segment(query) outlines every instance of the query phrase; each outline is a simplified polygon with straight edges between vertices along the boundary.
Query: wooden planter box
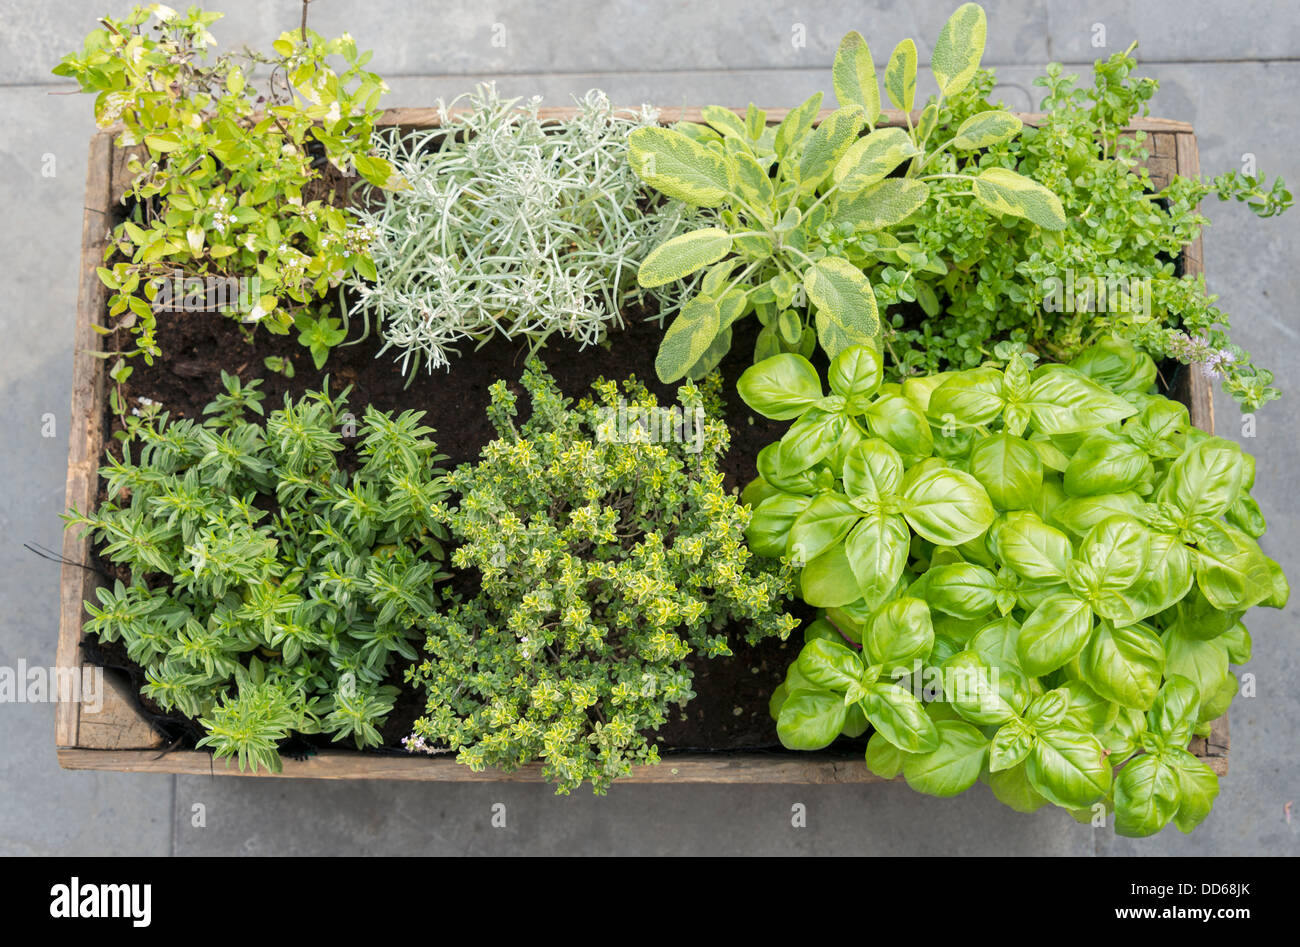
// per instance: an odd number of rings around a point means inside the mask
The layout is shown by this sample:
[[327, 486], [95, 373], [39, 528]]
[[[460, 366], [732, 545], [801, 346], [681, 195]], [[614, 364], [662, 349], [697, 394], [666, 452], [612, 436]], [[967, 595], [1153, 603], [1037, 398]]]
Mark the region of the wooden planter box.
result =
[[[92, 508], [96, 499], [104, 443], [106, 361], [87, 354], [99, 348], [99, 337], [91, 327], [104, 324], [108, 292], [95, 273], [107, 244], [110, 209], [130, 182], [122, 151], [112, 147], [117, 128], [97, 132], [90, 146], [81, 253], [66, 502], [83, 510]], [[57, 702], [55, 739], [59, 764], [68, 769], [187, 774], [241, 774], [238, 768], [199, 750], [167, 750], [163, 739], [137, 711], [129, 684], [112, 671], [106, 671], [102, 708], [92, 715], [79, 702]], [[882, 781], [865, 767], [860, 754], [829, 751], [814, 753], [780, 752], [727, 752], [667, 755], [659, 765], [638, 767], [620, 782], [657, 783], [865, 783]], [[324, 748], [306, 760], [284, 758], [281, 777], [453, 781], [543, 781], [540, 763], [509, 773], [493, 771], [474, 773], [452, 756], [397, 756]], [[1174, 174], [1199, 174], [1196, 140], [1190, 124], [1158, 119], [1138, 119], [1132, 127], [1146, 131], [1151, 177], [1162, 186]], [[101, 578], [94, 572], [65, 562], [61, 574], [61, 607], [57, 667], [76, 670], [82, 666], [83, 601], [92, 600]], [[1178, 389], [1171, 394], [1189, 407], [1192, 424], [1213, 433], [1212, 391], [1209, 382], [1197, 371], [1180, 372]], [[1220, 775], [1226, 774], [1229, 743], [1227, 714], [1213, 723], [1209, 740], [1195, 739], [1190, 749]], [[425, 129], [440, 124], [435, 109], [391, 109], [380, 123]], [[68, 563], [88, 563], [91, 553], [89, 541], [68, 530], [61, 549]], [[1184, 249], [1185, 272], [1203, 272], [1200, 240]], [[663, 109], [663, 122], [702, 120], [698, 109]], [[574, 108], [542, 109], [543, 117], [562, 121], [574, 114]], [[768, 110], [769, 122], [779, 122], [788, 109]], [[902, 113], [888, 112], [887, 124], [903, 124]], [[1026, 124], [1037, 124], [1042, 115], [1021, 114]], [[261, 770], [243, 775], [276, 776]]]

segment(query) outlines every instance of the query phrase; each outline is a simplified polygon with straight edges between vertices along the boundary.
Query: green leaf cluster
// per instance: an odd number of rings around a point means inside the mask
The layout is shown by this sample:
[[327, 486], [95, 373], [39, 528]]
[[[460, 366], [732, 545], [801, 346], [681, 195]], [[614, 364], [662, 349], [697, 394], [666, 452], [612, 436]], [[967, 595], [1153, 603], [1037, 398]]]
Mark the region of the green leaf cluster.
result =
[[456, 750], [458, 760], [477, 771], [489, 766], [511, 770], [538, 759], [561, 794], [589, 780], [598, 794], [633, 765], [658, 762], [658, 750], [648, 735], [694, 696], [688, 657], [730, 655], [726, 625], [743, 622], [747, 641], [787, 636], [798, 622], [779, 607], [794, 591], [788, 568], [756, 557], [744, 544], [748, 512], [725, 487], [716, 462], [729, 440], [714, 384], [681, 387], [678, 408], [700, 426], [698, 438], [652, 437], [657, 425], [620, 425], [619, 412], [663, 412], [642, 384], [597, 382], [590, 397], [573, 406], [534, 359], [521, 380], [533, 406], [527, 421], [517, 425], [515, 397], [502, 381], [492, 386], [491, 416], [499, 437], [484, 448], [479, 462], [460, 466], [448, 479], [459, 500], [444, 516], [455, 546], [452, 565], [478, 573], [478, 591], [427, 621], [426, 658], [406, 676], [427, 692], [427, 712], [415, 725], [417, 747]]
[[1005, 344], [997, 365], [883, 384], [880, 355], [871, 347], [848, 348], [830, 363], [827, 395], [814, 368], [797, 354], [776, 355], [747, 370], [737, 385], [745, 402], [766, 417], [794, 420], [782, 439], [759, 454], [758, 477], [743, 493], [754, 512], [745, 536], [755, 552], [799, 566], [802, 597], [825, 611], [805, 632], [805, 645], [771, 703], [782, 741], [791, 748], [815, 749], [873, 726], [866, 762], [877, 774], [904, 777], [920, 792], [954, 796], [982, 778], [1007, 805], [1029, 811], [1049, 801], [1091, 819], [1095, 805], [1111, 808], [1120, 833], [1146, 836], [1172, 821], [1188, 832], [1207, 815], [1218, 781], [1185, 747], [1227, 709], [1239, 685], [1229, 666], [1249, 660], [1251, 638], [1241, 620], [1252, 606], [1284, 607], [1290, 591], [1280, 567], [1259, 548], [1266, 523], [1251, 495], [1255, 462], [1235, 444], [1192, 428], [1185, 407], [1153, 392], [1156, 370], [1151, 358], [1113, 337], [1080, 353], [1069, 365], [1044, 364]]
[[[898, 239], [918, 248], [917, 260], [893, 261], [867, 269], [881, 311], [890, 310], [883, 337], [897, 377], [979, 366], [1002, 340], [1020, 341], [1047, 359], [1066, 362], [1098, 339], [1117, 334], [1155, 357], [1199, 364], [1249, 411], [1279, 396], [1271, 372], [1253, 366], [1250, 355], [1230, 340], [1228, 315], [1215, 306], [1202, 275], [1181, 271], [1182, 248], [1198, 239], [1207, 221], [1197, 207], [1208, 195], [1246, 203], [1259, 217], [1274, 217], [1293, 202], [1280, 177], [1268, 185], [1263, 176], [1232, 171], [1210, 179], [1177, 175], [1158, 187], [1144, 164], [1151, 155], [1151, 139], [1145, 131], [1125, 132], [1136, 116], [1145, 115], [1158, 83], [1134, 75], [1133, 47], [1095, 63], [1092, 86], [1076, 87], [1078, 78], [1052, 63], [1034, 83], [1045, 89], [1042, 121], [1013, 138], [964, 151], [955, 148], [940, 158], [935, 171], [990, 179], [1012, 170], [1058, 197], [1066, 224], [1052, 232], [1026, 227], [963, 199], [969, 186], [951, 177], [932, 181], [928, 210], [894, 231]], [[957, 135], [989, 113], [994, 74], [981, 69], [962, 94], [939, 108], [935, 136]], [[948, 263], [943, 273], [927, 265], [935, 257]]]
[[908, 265], [936, 280], [948, 273], [943, 254], [896, 235], [898, 228], [935, 214], [934, 185], [945, 183], [944, 193], [971, 196], [991, 214], [1025, 219], [1040, 228], [1059, 231], [1067, 225], [1060, 203], [1049, 190], [1005, 167], [949, 169], [942, 162], [1017, 139], [1022, 122], [1002, 109], [987, 109], [952, 129], [938, 123], [945, 102], [960, 95], [976, 75], [985, 44], [985, 14], [977, 4], [967, 2], [952, 15], [935, 43], [932, 65], [940, 93], [912, 124], [917, 68], [915, 43], [905, 39], [892, 54], [884, 79], [886, 94], [896, 107], [907, 111], [906, 128], [880, 126], [881, 100], [875, 69], [866, 41], [856, 31], [845, 36], [834, 60], [833, 79], [839, 107], [818, 120], [823, 94], [816, 93], [774, 125], [752, 103], [744, 116], [716, 105], [703, 109], [703, 122], [639, 128], [627, 136], [631, 168], [650, 186], [692, 206], [717, 209], [717, 221], [663, 241], [643, 260], [638, 275], [642, 286], [654, 287], [702, 273], [700, 283], [667, 330], [655, 364], [661, 381], [701, 377], [714, 368], [730, 348], [734, 321], [753, 312], [761, 322], [754, 361], [785, 351], [810, 356], [818, 345], [832, 358], [851, 345], [879, 345], [880, 309], [868, 272]]
[[[216, 757], [237, 757], [240, 767], [280, 769], [276, 744], [291, 733], [326, 733], [367, 748], [381, 743], [379, 727], [392, 707], [397, 688], [384, 684], [396, 659], [415, 660], [415, 624], [434, 613], [446, 532], [438, 513], [447, 491], [430, 429], [419, 424], [421, 412], [393, 415], [368, 407], [359, 422], [346, 412], [346, 393], [313, 392], [265, 416], [258, 384], [222, 374], [227, 390], [206, 408], [207, 420], [171, 419], [156, 410], [129, 418], [120, 457], [111, 455], [101, 470], [107, 496], [94, 512], [67, 514], [68, 525], [88, 529], [100, 555], [124, 575], [87, 605], [86, 633], [119, 643], [147, 675], [143, 694], [164, 709], [199, 719]], [[340, 462], [351, 447], [355, 470]]]
[[305, 28], [280, 34], [269, 55], [250, 51], [207, 58], [216, 41], [209, 29], [223, 15], [193, 7], [183, 14], [161, 4], [148, 4], [119, 19], [104, 17], [79, 51], [63, 58], [53, 73], [77, 80], [83, 92], [95, 94], [95, 116], [100, 128], [121, 127], [115, 146], [131, 150], [125, 165], [131, 176], [127, 219], [113, 228], [99, 276], [110, 291], [108, 332], [121, 327], [133, 333], [137, 353], [149, 363], [162, 352], [156, 341], [157, 314], [180, 303], [169, 296], [173, 279], [188, 277], [245, 278], [250, 284], [220, 293], [199, 292], [185, 307], [219, 311], [282, 335], [294, 327], [295, 313], [311, 307], [349, 273], [369, 271], [369, 246], [374, 236], [343, 204], [321, 171], [328, 166], [384, 189], [403, 186], [386, 159], [372, 153], [371, 137], [385, 83], [364, 67], [371, 53], [359, 53], [350, 34], [328, 40]]

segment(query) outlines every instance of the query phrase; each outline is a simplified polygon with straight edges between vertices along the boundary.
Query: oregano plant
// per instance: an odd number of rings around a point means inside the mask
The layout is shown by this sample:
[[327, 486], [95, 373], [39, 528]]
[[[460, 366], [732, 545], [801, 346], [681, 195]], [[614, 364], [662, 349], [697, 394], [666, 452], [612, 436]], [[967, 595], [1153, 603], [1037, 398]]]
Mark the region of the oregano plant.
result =
[[[269, 54], [251, 51], [208, 56], [217, 43], [211, 28], [223, 15], [191, 7], [185, 14], [158, 3], [136, 7], [124, 18], [104, 17], [81, 51], [64, 57], [53, 73], [71, 78], [95, 98], [95, 119], [101, 128], [121, 127], [114, 140], [116, 147], [130, 150], [126, 219], [113, 228], [99, 276], [110, 291], [109, 324], [97, 331], [128, 330], [136, 345], [122, 356], [140, 355], [149, 364], [161, 353], [156, 336], [158, 314], [174, 310], [219, 312], [282, 335], [297, 327], [318, 368], [343, 335], [340, 320], [321, 311], [321, 299], [353, 271], [374, 273], [367, 254], [374, 232], [359, 224], [322, 171], [331, 166], [339, 178], [357, 174], [378, 188], [395, 189], [404, 185], [387, 160], [374, 152], [371, 137], [386, 83], [364, 67], [371, 54], [359, 52], [350, 34], [327, 40], [303, 25], [278, 36]], [[130, 368], [119, 358], [113, 374], [121, 381]]]

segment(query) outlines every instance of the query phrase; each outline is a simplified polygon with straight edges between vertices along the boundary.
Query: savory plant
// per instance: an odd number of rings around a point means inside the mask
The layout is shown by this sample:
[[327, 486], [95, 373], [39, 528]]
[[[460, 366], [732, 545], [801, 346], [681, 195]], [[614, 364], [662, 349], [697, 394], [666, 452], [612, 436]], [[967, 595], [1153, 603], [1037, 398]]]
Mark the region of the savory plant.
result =
[[527, 339], [535, 351], [552, 335], [595, 345], [622, 324], [622, 308], [651, 297], [665, 313], [673, 311], [680, 287], [662, 286], [646, 292], [635, 285], [635, 269], [650, 248], [670, 234], [700, 221], [702, 213], [649, 193], [627, 166], [626, 135], [656, 118], [652, 111], [626, 112], [613, 109], [604, 93], [594, 90], [577, 102], [579, 114], [560, 124], [542, 118], [539, 100], [503, 100], [489, 83], [467, 97], [438, 106], [441, 126], [419, 135], [394, 129], [380, 137], [380, 151], [413, 186], [358, 211], [366, 227], [377, 236], [371, 248], [374, 263], [350, 282], [357, 296], [350, 315], [375, 320], [387, 348], [396, 351], [405, 373], [414, 373], [422, 360], [428, 370], [447, 367], [459, 342], [481, 343], [495, 335]]
[[[146, 674], [145, 696], [164, 709], [198, 719], [217, 758], [236, 757], [241, 767], [281, 769], [277, 743], [292, 734], [326, 733], [360, 747], [375, 746], [398, 689], [385, 683], [395, 658], [416, 659], [413, 627], [435, 611], [445, 529], [431, 512], [447, 493], [435, 445], [416, 411], [393, 416], [369, 406], [359, 423], [346, 412], [346, 392], [331, 397], [328, 386], [265, 416], [258, 384], [222, 373], [226, 391], [205, 409], [206, 421], [172, 420], [155, 405], [128, 419], [120, 458], [110, 456], [102, 470], [107, 497], [95, 511], [68, 513], [67, 524], [88, 529], [102, 557], [128, 574], [87, 604], [86, 633], [119, 643]], [[355, 470], [340, 466], [340, 454], [355, 450]]]
[[883, 385], [881, 357], [872, 347], [846, 348], [829, 366], [830, 395], [811, 365], [796, 353], [776, 355], [747, 370], [737, 385], [743, 399], [764, 417], [795, 420], [782, 439], [759, 454], [759, 477], [743, 494], [755, 511], [745, 535], [756, 553], [799, 565], [803, 598], [826, 611], [805, 630], [805, 645], [771, 702], [782, 742], [793, 749], [817, 749], [873, 725], [866, 763], [881, 776], [902, 775], [922, 793], [953, 796], [983, 778], [1003, 802], [1028, 812], [1050, 801], [1089, 818], [1111, 808], [1119, 833], [1147, 836], [1172, 821], [1188, 832], [1206, 816], [1217, 790], [1217, 777], [1185, 748], [1228, 708], [1238, 686], [1228, 664], [1248, 661], [1251, 641], [1241, 619], [1254, 605], [1284, 606], [1290, 593], [1285, 576], [1256, 543], [1266, 524], [1250, 494], [1255, 464], [1233, 443], [1191, 428], [1185, 407], [1150, 391], [1157, 375], [1152, 360], [1121, 340], [1110, 339], [1081, 353], [1070, 365], [1041, 364], [1009, 343], [998, 347], [1002, 364]]
[[[372, 153], [371, 136], [385, 82], [362, 68], [371, 54], [359, 53], [350, 35], [327, 40], [305, 27], [284, 33], [272, 44], [273, 53], [224, 54], [209, 62], [207, 51], [217, 43], [209, 28], [223, 15], [192, 7], [184, 14], [157, 3], [135, 7], [124, 19], [102, 18], [103, 28], [90, 33], [81, 52], [65, 56], [53, 73], [75, 79], [83, 91], [95, 94], [95, 116], [101, 129], [122, 123], [115, 146], [133, 150], [125, 165], [132, 175], [126, 220], [114, 227], [99, 277], [110, 290], [109, 315], [116, 321], [101, 331], [129, 330], [137, 346], [123, 356], [142, 355], [148, 365], [161, 351], [156, 341], [157, 313], [170, 308], [222, 312], [282, 335], [296, 327], [320, 368], [331, 346], [341, 340], [340, 321], [321, 312], [315, 303], [353, 271], [372, 272], [367, 250], [374, 235], [351, 215], [322, 171], [329, 165], [345, 177], [357, 174], [381, 189], [402, 186], [386, 159]], [[120, 358], [113, 371], [123, 379], [130, 369]], [[339, 72], [329, 62], [340, 57], [346, 67]]]
[[907, 113], [906, 128], [880, 127], [881, 101], [874, 65], [866, 41], [854, 31], [841, 42], [832, 71], [839, 107], [817, 124], [822, 95], [817, 92], [772, 128], [765, 113], [751, 104], [745, 118], [718, 106], [703, 109], [704, 124], [680, 123], [671, 128], [645, 126], [628, 135], [629, 159], [638, 176], [661, 192], [693, 206], [718, 209], [716, 222], [662, 242], [642, 263], [637, 276], [643, 287], [660, 287], [704, 270], [700, 284], [666, 332], [655, 365], [661, 381], [700, 377], [715, 367], [730, 347], [732, 323], [752, 311], [762, 321], [754, 361], [783, 351], [811, 355], [817, 343], [832, 358], [851, 345], [879, 345], [880, 322], [876, 297], [865, 271], [904, 264], [938, 278], [947, 273], [942, 253], [894, 236], [891, 230], [916, 216], [931, 215], [931, 186], [943, 181], [947, 196], [971, 196], [998, 219], [1007, 214], [1053, 232], [1067, 226], [1060, 203], [1048, 189], [1003, 166], [944, 166], [945, 155], [968, 154], [1017, 138], [1022, 122], [1007, 111], [991, 108], [971, 115], [957, 127], [939, 125], [946, 102], [960, 96], [977, 72], [985, 45], [986, 21], [982, 7], [968, 2], [957, 9], [936, 40], [931, 61], [939, 91], [913, 126], [910, 114], [916, 99], [917, 58], [914, 41], [905, 39], [893, 52], [884, 76], [885, 91], [893, 105]]
[[[880, 307], [892, 307], [884, 337], [897, 377], [975, 367], [990, 357], [997, 342], [1011, 339], [1054, 361], [1068, 361], [1096, 340], [1116, 334], [1157, 358], [1198, 365], [1249, 411], [1279, 396], [1271, 372], [1254, 367], [1248, 354], [1229, 340], [1229, 317], [1215, 306], [1202, 275], [1180, 272], [1182, 248], [1196, 240], [1207, 220], [1196, 208], [1209, 195], [1245, 203], [1262, 219], [1283, 212], [1293, 201], [1280, 177], [1269, 186], [1262, 175], [1232, 171], [1210, 178], [1175, 175], [1159, 190], [1145, 167], [1152, 141], [1144, 131], [1124, 132], [1135, 116], [1146, 115], [1158, 83], [1136, 75], [1132, 48], [1095, 63], [1092, 87], [1074, 88], [1078, 78], [1052, 63], [1034, 83], [1045, 88], [1044, 121], [1015, 138], [974, 151], [951, 150], [940, 158], [935, 170], [966, 175], [1010, 168], [1057, 194], [1065, 212], [1066, 227], [1049, 239], [1027, 228], [1007, 228], [962, 197], [965, 186], [950, 177], [931, 182], [930, 212], [912, 217], [894, 233], [921, 251], [916, 261], [901, 259], [869, 272]], [[949, 135], [988, 107], [994, 80], [992, 71], [980, 70], [960, 98], [938, 112], [936, 137]], [[950, 264], [942, 273], [926, 264], [936, 256]], [[924, 309], [925, 320], [901, 304], [914, 300]]]
[[530, 418], [517, 426], [515, 398], [503, 381], [492, 385], [490, 415], [498, 434], [475, 464], [460, 466], [448, 480], [459, 502], [434, 511], [457, 544], [451, 563], [479, 574], [478, 591], [423, 623], [428, 630], [424, 660], [406, 678], [426, 689], [427, 708], [407, 746], [415, 750], [451, 749], [475, 771], [491, 766], [511, 770], [536, 759], [562, 794], [589, 780], [598, 794], [633, 765], [658, 762], [658, 751], [646, 732], [666, 723], [671, 706], [684, 706], [694, 695], [688, 656], [729, 656], [728, 623], [744, 623], [746, 641], [786, 636], [798, 623], [779, 606], [793, 591], [788, 568], [754, 558], [743, 541], [749, 514], [725, 488], [716, 463], [729, 442], [714, 383], [680, 388], [680, 407], [664, 410], [639, 382], [596, 383], [593, 397], [571, 406], [535, 359], [521, 381], [533, 404]]

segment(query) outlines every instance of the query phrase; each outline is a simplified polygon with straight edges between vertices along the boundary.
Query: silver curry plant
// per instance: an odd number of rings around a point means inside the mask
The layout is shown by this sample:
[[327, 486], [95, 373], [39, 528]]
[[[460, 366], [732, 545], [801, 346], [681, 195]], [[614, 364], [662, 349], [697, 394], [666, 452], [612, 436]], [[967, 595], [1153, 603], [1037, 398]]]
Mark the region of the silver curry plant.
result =
[[646, 290], [635, 284], [636, 267], [651, 248], [681, 229], [700, 226], [714, 215], [659, 196], [640, 183], [625, 157], [627, 132], [656, 121], [654, 110], [614, 110], [605, 94], [594, 89], [577, 102], [577, 115], [563, 122], [546, 121], [536, 97], [523, 104], [503, 98], [490, 83], [448, 104], [439, 101], [440, 127], [414, 135], [394, 128], [380, 138], [379, 150], [410, 181], [409, 189], [378, 202], [360, 215], [377, 235], [372, 246], [375, 272], [351, 283], [358, 296], [350, 315], [377, 322], [386, 349], [394, 349], [405, 372], [450, 367], [450, 357], [463, 342], [482, 343], [496, 334], [529, 340], [535, 350], [554, 334], [586, 345], [602, 342], [610, 328], [622, 328], [620, 310], [642, 299], [653, 299], [668, 313], [683, 293], [677, 284]]

